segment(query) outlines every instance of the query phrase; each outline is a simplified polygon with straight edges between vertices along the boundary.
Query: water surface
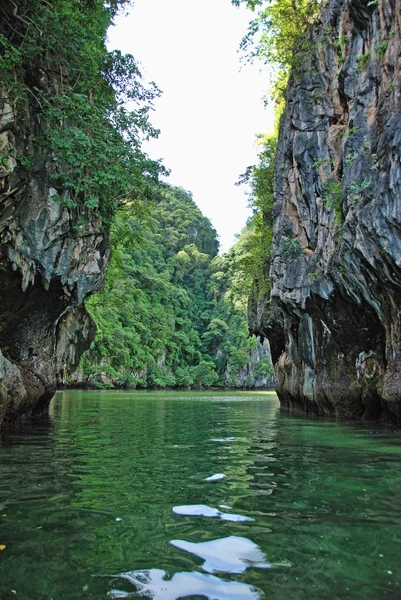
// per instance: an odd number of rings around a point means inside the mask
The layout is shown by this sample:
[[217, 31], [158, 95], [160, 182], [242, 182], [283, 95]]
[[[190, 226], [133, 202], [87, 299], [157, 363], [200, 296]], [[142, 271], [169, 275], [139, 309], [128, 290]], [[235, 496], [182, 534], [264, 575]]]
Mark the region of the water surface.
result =
[[[61, 600], [127, 598], [151, 598], [163, 600], [182, 598], [306, 600], [341, 599], [381, 600], [401, 597], [401, 439], [399, 431], [386, 430], [378, 425], [311, 420], [280, 413], [276, 396], [270, 393], [107, 392], [59, 392], [51, 404], [50, 421], [22, 427], [0, 441], [0, 548], [0, 596], [1, 600]], [[199, 504], [212, 509], [212, 516], [199, 516]], [[219, 481], [204, 481], [215, 474], [226, 475]], [[225, 519], [221, 515], [249, 517], [245, 520]], [[186, 507], [180, 515], [172, 509]]]

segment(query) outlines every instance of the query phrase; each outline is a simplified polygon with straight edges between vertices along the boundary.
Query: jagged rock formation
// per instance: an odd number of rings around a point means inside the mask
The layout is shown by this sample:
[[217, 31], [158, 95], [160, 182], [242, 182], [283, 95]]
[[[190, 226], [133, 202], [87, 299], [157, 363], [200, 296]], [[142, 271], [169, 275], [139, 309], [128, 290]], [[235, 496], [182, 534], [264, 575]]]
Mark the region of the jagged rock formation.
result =
[[[18, 117], [2, 93], [0, 100], [0, 149], [4, 159], [0, 168], [0, 398], [0, 424], [13, 420], [21, 414], [33, 414], [45, 411], [55, 391], [57, 373], [76, 366], [80, 353], [87, 348], [94, 335], [94, 326], [81, 304], [87, 295], [101, 289], [109, 254], [107, 235], [101, 228], [101, 218], [83, 208], [69, 209], [54, 199], [55, 193], [50, 180], [51, 165], [36, 155], [32, 143], [32, 136], [39, 133], [43, 125], [38, 111], [28, 93], [25, 101], [23, 118]], [[30, 158], [32, 166], [22, 166], [17, 157], [22, 153]], [[34, 89], [40, 85], [33, 72], [30, 76], [30, 86]], [[54, 80], [54, 74], [45, 74], [43, 69], [36, 76]]]
[[275, 224], [271, 271], [272, 287], [270, 317], [267, 321], [265, 299], [254, 297], [251, 308], [251, 329], [270, 339], [276, 372], [277, 392], [283, 405], [321, 414], [330, 414], [350, 418], [380, 418], [387, 421], [401, 422], [401, 339], [400, 335], [401, 279], [401, 63], [400, 52], [401, 2], [397, 0], [379, 0], [368, 4], [365, 0], [329, 0], [324, 6], [320, 21], [313, 26], [309, 39], [299, 51], [299, 64], [292, 74], [287, 94], [287, 103], [281, 126], [276, 163], [275, 192]]

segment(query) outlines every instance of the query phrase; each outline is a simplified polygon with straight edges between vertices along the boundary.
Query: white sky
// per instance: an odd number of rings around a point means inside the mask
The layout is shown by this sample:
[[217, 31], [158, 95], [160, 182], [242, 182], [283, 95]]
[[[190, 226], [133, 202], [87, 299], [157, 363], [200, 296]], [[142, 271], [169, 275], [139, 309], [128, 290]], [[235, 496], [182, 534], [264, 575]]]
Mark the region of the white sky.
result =
[[164, 165], [171, 170], [169, 182], [192, 192], [194, 200], [205, 215], [210, 218], [220, 237], [221, 250], [227, 251], [234, 242], [234, 235], [242, 229], [250, 213], [244, 186], [238, 187], [234, 185], [247, 166], [256, 162], [255, 135], [271, 129], [272, 111], [263, 109], [262, 97], [267, 89], [267, 73], [260, 73], [259, 66], [245, 65], [240, 69], [240, 56], [237, 51], [252, 14], [242, 6], [239, 10], [232, 6], [230, 0], [136, 0], [128, 16], [120, 16], [109, 32], [109, 46], [132, 54], [139, 61], [144, 78], [155, 83], [164, 92], [157, 101], [150, 122], [162, 131], [160, 137], [146, 145], [145, 149], [151, 158], [163, 158]]

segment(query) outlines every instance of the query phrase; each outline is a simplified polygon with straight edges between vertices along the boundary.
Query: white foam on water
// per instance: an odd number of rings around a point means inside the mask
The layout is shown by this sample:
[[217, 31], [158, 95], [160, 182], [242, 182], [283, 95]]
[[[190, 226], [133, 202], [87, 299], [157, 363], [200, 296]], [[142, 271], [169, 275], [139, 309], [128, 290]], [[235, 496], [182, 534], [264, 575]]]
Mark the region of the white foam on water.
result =
[[108, 595], [113, 598], [125, 598], [141, 596], [155, 600], [175, 600], [192, 596], [201, 596], [209, 600], [260, 600], [262, 596], [256, 589], [246, 584], [233, 581], [225, 581], [213, 575], [207, 575], [195, 572], [182, 572], [174, 574], [172, 578], [168, 580], [166, 571], [159, 569], [151, 569], [142, 571], [133, 571], [119, 574], [118, 576], [134, 585], [136, 589], [132, 594], [118, 590], [112, 590]]
[[202, 566], [202, 569], [210, 573], [218, 572], [241, 573], [250, 567], [255, 567], [264, 569], [268, 569], [272, 566], [266, 561], [266, 557], [260, 548], [247, 538], [235, 536], [231, 536], [206, 542], [194, 543], [181, 540], [170, 540], [173, 546], [202, 558], [205, 561]]

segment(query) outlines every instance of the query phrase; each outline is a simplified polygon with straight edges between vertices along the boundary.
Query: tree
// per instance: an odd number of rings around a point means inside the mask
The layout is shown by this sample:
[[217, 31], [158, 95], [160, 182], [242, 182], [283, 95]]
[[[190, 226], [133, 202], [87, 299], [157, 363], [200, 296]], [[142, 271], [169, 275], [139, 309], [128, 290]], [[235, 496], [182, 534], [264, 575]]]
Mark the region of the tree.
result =
[[[236, 273], [245, 251], [235, 248], [248, 248], [241, 235], [233, 250], [222, 256], [216, 256], [217, 236], [209, 221], [202, 215], [189, 194], [180, 188], [163, 185], [147, 212], [142, 207], [133, 214], [131, 210], [119, 211], [111, 228], [113, 253], [104, 291], [88, 300], [87, 307], [97, 324], [98, 336], [81, 364], [101, 371], [102, 365], [109, 364], [115, 371], [112, 381], [115, 386], [130, 385], [131, 376], [139, 386], [163, 387], [175, 385], [184, 387], [215, 384], [225, 385], [227, 365], [234, 355], [249, 357], [256, 339], [248, 337], [246, 321], [246, 304], [243, 299]], [[195, 377], [204, 374], [203, 368], [207, 378], [199, 382]], [[203, 362], [213, 369], [205, 369]]]
[[[103, 221], [109, 224], [112, 216], [119, 206], [142, 201], [147, 202], [152, 197], [159, 174], [166, 171], [159, 162], [150, 160], [141, 148], [142, 140], [159, 135], [149, 122], [149, 113], [153, 100], [161, 93], [154, 84], [144, 85], [137, 63], [133, 56], [116, 51], [109, 52], [106, 47], [106, 33], [117, 11], [128, 0], [114, 0], [105, 3], [100, 0], [55, 0], [50, 3], [39, 0], [4, 0], [1, 5], [0, 36], [0, 78], [5, 96], [12, 105], [18, 123], [24, 123], [28, 109], [40, 125], [35, 132], [34, 143], [27, 146], [18, 158], [19, 168], [37, 168], [46, 160], [52, 183], [58, 194], [57, 198], [70, 209], [72, 219], [80, 227], [77, 207], [83, 206], [102, 215]], [[128, 100], [134, 108], [129, 110], [125, 107]]]
[[214, 384], [218, 379], [218, 375], [214, 368], [214, 363], [211, 361], [202, 361], [193, 369], [193, 376], [194, 382], [197, 387], [201, 388], [205, 386], [210, 386]]

